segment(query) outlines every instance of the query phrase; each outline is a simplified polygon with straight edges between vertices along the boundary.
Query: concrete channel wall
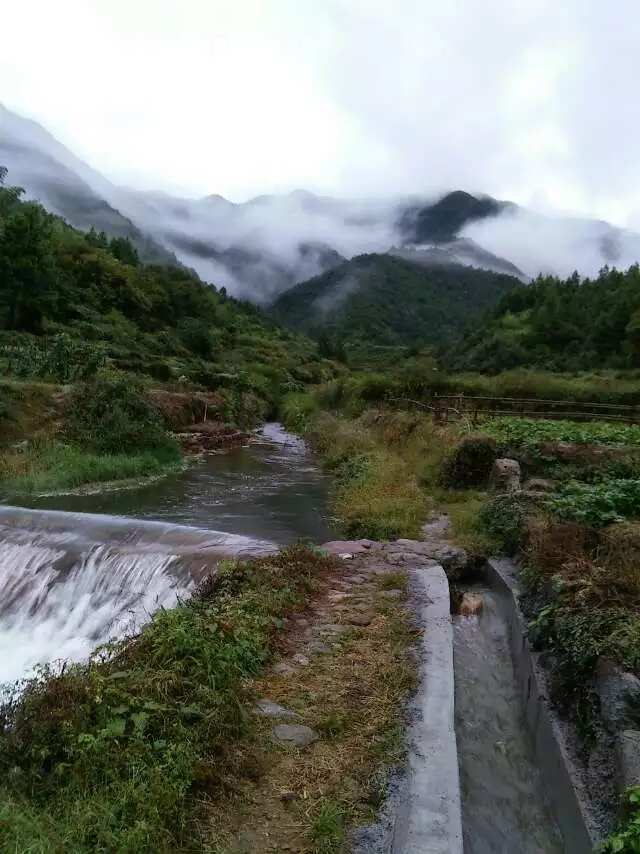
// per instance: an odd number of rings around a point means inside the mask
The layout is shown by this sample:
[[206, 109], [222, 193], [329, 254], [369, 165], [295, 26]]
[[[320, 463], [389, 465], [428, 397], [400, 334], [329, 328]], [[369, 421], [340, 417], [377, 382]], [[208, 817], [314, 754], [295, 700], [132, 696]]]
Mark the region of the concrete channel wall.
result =
[[499, 595], [503, 614], [508, 624], [511, 649], [516, 677], [520, 691], [527, 725], [533, 740], [535, 757], [541, 771], [552, 808], [563, 835], [567, 854], [588, 854], [596, 848], [600, 840], [589, 814], [587, 797], [580, 781], [580, 775], [567, 751], [563, 734], [550, 705], [546, 677], [538, 661], [538, 655], [531, 648], [526, 635], [526, 627], [517, 600], [518, 590], [514, 565], [510, 560], [490, 559], [486, 567], [487, 582]]
[[409, 733], [409, 765], [405, 791], [394, 824], [392, 854], [463, 854], [460, 789], [454, 715], [453, 639], [448, 581], [443, 568], [437, 565], [411, 571], [412, 586], [424, 631], [421, 654], [421, 679], [412, 710], [412, 721]]

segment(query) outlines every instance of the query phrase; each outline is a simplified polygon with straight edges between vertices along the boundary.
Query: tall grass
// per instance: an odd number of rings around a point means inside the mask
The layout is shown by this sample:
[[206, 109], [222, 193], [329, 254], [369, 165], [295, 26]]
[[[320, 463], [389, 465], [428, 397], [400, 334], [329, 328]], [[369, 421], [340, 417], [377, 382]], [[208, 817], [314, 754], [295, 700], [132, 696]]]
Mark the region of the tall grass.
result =
[[130, 454], [120, 453], [99, 453], [56, 441], [40, 441], [28, 445], [21, 453], [6, 451], [0, 458], [0, 491], [6, 496], [26, 496], [58, 491], [71, 490], [91, 484], [153, 476], [179, 469], [181, 457], [177, 445], [169, 443], [159, 447]]

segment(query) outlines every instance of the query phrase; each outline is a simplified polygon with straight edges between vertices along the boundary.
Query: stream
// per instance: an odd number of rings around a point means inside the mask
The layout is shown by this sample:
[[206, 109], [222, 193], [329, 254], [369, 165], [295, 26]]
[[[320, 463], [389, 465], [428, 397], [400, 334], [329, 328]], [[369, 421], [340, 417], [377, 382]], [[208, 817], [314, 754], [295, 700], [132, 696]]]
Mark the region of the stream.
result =
[[301, 439], [287, 432], [278, 423], [266, 423], [246, 446], [206, 454], [180, 474], [169, 476], [136, 488], [87, 494], [72, 494], [42, 497], [24, 502], [29, 507], [150, 519], [250, 536], [285, 545], [300, 539], [309, 539], [316, 543], [326, 542], [333, 537], [327, 510], [328, 479], [314, 460], [313, 454]]

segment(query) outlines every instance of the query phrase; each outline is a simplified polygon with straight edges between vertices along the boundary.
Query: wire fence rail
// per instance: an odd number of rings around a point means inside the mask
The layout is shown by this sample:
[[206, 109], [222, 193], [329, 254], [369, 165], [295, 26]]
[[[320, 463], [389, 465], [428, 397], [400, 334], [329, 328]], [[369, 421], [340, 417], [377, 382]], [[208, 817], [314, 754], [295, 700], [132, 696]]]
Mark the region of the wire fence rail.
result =
[[433, 415], [435, 421], [442, 423], [464, 419], [474, 425], [487, 418], [503, 416], [557, 420], [596, 421], [607, 421], [631, 424], [640, 424], [640, 406], [594, 402], [521, 398], [474, 396], [459, 394], [438, 395], [434, 394], [422, 400], [407, 398], [389, 398], [393, 402], [399, 402], [428, 411]]

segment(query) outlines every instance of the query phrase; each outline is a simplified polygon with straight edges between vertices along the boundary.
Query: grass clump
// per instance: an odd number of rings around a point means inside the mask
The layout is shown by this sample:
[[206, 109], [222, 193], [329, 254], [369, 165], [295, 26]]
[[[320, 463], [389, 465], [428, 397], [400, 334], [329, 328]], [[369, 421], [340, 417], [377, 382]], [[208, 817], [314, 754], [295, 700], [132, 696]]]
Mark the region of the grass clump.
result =
[[338, 854], [342, 851], [345, 839], [344, 810], [340, 804], [331, 800], [325, 800], [321, 805], [313, 822], [311, 830], [311, 839], [314, 845], [314, 854]]
[[139, 635], [99, 649], [89, 663], [45, 670], [27, 682], [20, 696], [11, 695], [0, 708], [0, 849], [5, 851], [56, 852], [178, 852], [204, 849], [199, 818], [204, 803], [225, 791], [227, 777], [243, 774], [235, 742], [251, 734], [251, 717], [244, 712], [246, 678], [256, 674], [270, 656], [282, 618], [302, 605], [312, 587], [313, 577], [333, 566], [330, 560], [297, 546], [275, 556], [248, 563], [228, 565], [205, 581], [192, 599], [171, 610], [157, 613]]

